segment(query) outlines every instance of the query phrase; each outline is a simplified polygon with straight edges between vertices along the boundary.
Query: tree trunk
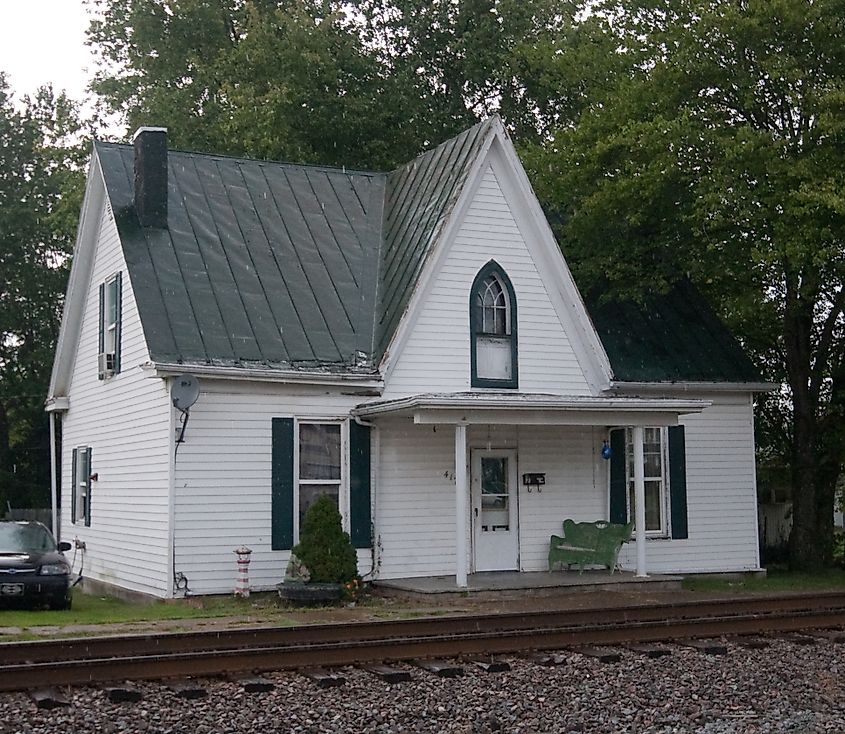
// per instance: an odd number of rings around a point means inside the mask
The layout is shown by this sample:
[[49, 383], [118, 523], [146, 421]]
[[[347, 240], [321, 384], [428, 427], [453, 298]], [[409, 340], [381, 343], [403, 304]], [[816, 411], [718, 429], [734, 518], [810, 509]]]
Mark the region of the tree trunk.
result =
[[789, 539], [790, 567], [794, 570], [817, 572], [831, 564], [833, 543], [833, 487], [830, 483], [829, 472], [822, 471], [822, 454], [818, 391], [812, 389], [811, 380], [813, 347], [812, 343], [814, 298], [803, 298], [800, 291], [801, 277], [795, 273], [789, 273], [786, 280], [784, 327], [785, 360], [793, 405], [793, 429], [791, 453], [791, 484], [793, 509], [792, 528]]

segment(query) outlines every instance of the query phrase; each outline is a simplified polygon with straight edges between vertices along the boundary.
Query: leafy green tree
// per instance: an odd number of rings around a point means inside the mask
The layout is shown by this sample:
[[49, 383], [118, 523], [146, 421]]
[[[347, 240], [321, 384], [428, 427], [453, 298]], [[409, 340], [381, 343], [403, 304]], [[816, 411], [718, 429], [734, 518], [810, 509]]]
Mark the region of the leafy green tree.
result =
[[[793, 566], [816, 570], [831, 560], [833, 491], [845, 457], [845, 320], [845, 194], [845, 6], [836, 0], [605, 0], [589, 3], [591, 13], [577, 31], [561, 39], [555, 54], [548, 56], [535, 93], [538, 98], [572, 100], [569, 109], [554, 109], [559, 121], [550, 139], [527, 153], [539, 193], [559, 213], [561, 242], [582, 283], [605, 283], [609, 293], [642, 299], [649, 289], [665, 290], [680, 277], [689, 276], [720, 306], [772, 380], [784, 383], [783, 392], [767, 400], [764, 429], [785, 441], [780, 446], [790, 468], [794, 511], [790, 549]], [[587, 70], [583, 85], [572, 78], [572, 66]]]
[[81, 162], [85, 152], [71, 140], [80, 129], [74, 104], [63, 94], [56, 96], [50, 88], [41, 88], [34, 97], [26, 97], [16, 106], [4, 75], [0, 72], [0, 515], [8, 502], [17, 506], [46, 506], [49, 502], [50, 475], [48, 422], [43, 409], [57, 336], [70, 252], [81, 198]]
[[91, 0], [95, 15], [88, 36], [100, 62], [93, 86], [107, 112], [120, 114], [132, 129], [142, 124], [166, 124], [174, 147], [267, 158], [384, 170], [408, 160], [423, 148], [443, 141], [492, 111], [500, 111], [516, 130], [535, 131], [533, 107], [525, 98], [523, 49], [554, 32], [572, 15], [561, 10], [571, 4], [557, 0], [352, 0]]

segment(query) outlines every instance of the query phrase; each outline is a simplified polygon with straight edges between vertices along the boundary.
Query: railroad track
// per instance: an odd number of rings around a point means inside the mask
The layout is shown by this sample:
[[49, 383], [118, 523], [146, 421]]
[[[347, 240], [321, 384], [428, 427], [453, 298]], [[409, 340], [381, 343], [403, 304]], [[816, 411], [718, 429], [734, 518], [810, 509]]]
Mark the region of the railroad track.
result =
[[0, 644], [0, 690], [21, 690], [60, 685], [191, 676], [201, 676], [396, 661], [424, 658], [550, 650], [582, 645], [603, 645], [780, 632], [845, 626], [845, 593], [733, 598], [719, 601], [635, 605], [598, 609], [433, 617], [409, 620], [312, 625], [286, 628], [255, 628], [212, 632], [85, 638]]

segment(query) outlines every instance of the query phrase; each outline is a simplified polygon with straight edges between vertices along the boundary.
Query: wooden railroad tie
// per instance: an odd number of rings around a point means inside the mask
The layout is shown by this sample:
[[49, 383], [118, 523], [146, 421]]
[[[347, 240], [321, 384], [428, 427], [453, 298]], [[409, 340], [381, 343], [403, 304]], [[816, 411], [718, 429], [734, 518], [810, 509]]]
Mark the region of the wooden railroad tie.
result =
[[447, 678], [459, 677], [464, 675], [464, 670], [462, 666], [453, 663], [447, 660], [439, 659], [422, 659], [413, 661], [416, 665], [440, 677]]
[[491, 673], [503, 672], [510, 671], [511, 667], [507, 661], [490, 656], [485, 656], [483, 657], [478, 657], [470, 658], [470, 662], [486, 672]]
[[207, 697], [208, 691], [200, 684], [188, 678], [183, 680], [176, 680], [168, 682], [166, 688], [180, 698], [188, 700], [194, 700]]
[[689, 647], [710, 655], [723, 655], [727, 654], [727, 646], [718, 641], [705, 639], [676, 640], [676, 644], [685, 647]]
[[621, 654], [614, 651], [602, 648], [590, 646], [578, 646], [569, 648], [571, 651], [580, 655], [597, 659], [599, 662], [608, 664], [613, 663], [618, 663], [621, 659]]
[[363, 667], [364, 670], [380, 678], [385, 682], [392, 684], [403, 682], [410, 681], [412, 677], [409, 671], [403, 669], [382, 664], [371, 664]]
[[818, 640], [817, 638], [812, 636], [798, 633], [782, 633], [777, 635], [780, 639], [795, 644], [808, 646], [817, 644]]
[[811, 633], [816, 637], [833, 643], [840, 644], [845, 643], [845, 631], [841, 630], [815, 630]]
[[748, 649], [767, 649], [770, 645], [771, 642], [761, 637], [745, 635], [729, 638], [731, 642], [741, 647]]
[[529, 653], [523, 657], [530, 662], [545, 667], [555, 667], [567, 664], [568, 661], [565, 655], [558, 653], [552, 653], [539, 652], [535, 653]]
[[649, 643], [630, 643], [625, 646], [625, 648], [631, 651], [645, 656], [649, 658], [658, 658], [669, 655], [671, 654], [671, 650], [665, 647]]
[[143, 697], [141, 692], [129, 682], [119, 685], [107, 687], [105, 690], [105, 694], [109, 701], [117, 703], [122, 702], [139, 702]]
[[61, 707], [66, 707], [70, 705], [70, 701], [55, 688], [47, 688], [34, 691], [30, 694], [38, 709], [49, 710]]
[[244, 677], [232, 676], [229, 680], [240, 685], [244, 692], [251, 693], [262, 693], [271, 691], [275, 688], [275, 684], [267, 679], [259, 677]]
[[319, 688], [326, 688], [342, 686], [346, 683], [346, 679], [342, 676], [326, 669], [317, 667], [306, 669], [300, 671], [302, 675], [312, 680]]

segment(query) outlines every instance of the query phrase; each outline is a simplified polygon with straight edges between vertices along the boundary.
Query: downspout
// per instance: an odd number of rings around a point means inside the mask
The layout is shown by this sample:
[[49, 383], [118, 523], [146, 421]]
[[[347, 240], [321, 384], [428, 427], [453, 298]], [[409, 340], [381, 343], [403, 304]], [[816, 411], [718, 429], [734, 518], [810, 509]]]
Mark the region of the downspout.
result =
[[51, 506], [52, 530], [54, 538], [59, 542], [58, 509], [57, 463], [56, 450], [56, 433], [55, 411], [49, 411], [50, 446], [51, 488]]

